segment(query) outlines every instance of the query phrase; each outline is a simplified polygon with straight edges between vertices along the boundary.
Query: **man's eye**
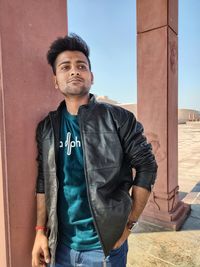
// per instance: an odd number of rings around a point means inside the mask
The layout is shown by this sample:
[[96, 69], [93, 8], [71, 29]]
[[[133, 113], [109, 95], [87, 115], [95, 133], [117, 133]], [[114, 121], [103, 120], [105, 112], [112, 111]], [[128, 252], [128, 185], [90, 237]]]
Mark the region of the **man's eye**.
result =
[[68, 70], [69, 68], [69, 66], [63, 66], [62, 65], [61, 70]]
[[84, 70], [88, 68], [84, 65], [79, 65], [78, 67], [79, 69], [83, 69]]

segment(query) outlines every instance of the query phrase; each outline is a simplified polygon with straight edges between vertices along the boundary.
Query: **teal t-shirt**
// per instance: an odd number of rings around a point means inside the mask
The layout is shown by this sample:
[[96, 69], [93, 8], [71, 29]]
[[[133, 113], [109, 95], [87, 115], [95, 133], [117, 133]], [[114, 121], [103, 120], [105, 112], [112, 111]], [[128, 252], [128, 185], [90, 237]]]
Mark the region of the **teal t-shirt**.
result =
[[58, 235], [59, 241], [75, 250], [88, 250], [101, 248], [98, 236], [94, 226], [88, 202], [86, 185], [83, 160], [83, 152], [81, 143], [80, 132], [77, 116], [68, 113], [65, 106], [62, 111], [60, 130], [59, 162], [58, 172], [59, 176], [58, 206]]

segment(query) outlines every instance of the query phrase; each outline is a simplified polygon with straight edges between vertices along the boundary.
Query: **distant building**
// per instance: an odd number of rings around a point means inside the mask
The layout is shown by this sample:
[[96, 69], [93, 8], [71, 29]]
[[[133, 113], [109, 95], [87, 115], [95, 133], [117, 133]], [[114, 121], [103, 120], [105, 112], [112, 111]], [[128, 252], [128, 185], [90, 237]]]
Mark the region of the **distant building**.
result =
[[99, 96], [95, 95], [98, 102], [103, 102], [116, 105], [119, 104], [117, 101], [112, 100], [107, 97], [109, 96]]
[[200, 112], [196, 110], [188, 109], [179, 109], [178, 112], [178, 120], [179, 124], [186, 123], [188, 121], [200, 121]]
[[[189, 109], [178, 109], [178, 124], [183, 124], [187, 122], [188, 121], [200, 121], [200, 111]], [[96, 96], [97, 100], [100, 102], [110, 103], [111, 104], [120, 106], [132, 112], [137, 118], [137, 104], [131, 103], [120, 103], [111, 99], [108, 98], [108, 96]]]

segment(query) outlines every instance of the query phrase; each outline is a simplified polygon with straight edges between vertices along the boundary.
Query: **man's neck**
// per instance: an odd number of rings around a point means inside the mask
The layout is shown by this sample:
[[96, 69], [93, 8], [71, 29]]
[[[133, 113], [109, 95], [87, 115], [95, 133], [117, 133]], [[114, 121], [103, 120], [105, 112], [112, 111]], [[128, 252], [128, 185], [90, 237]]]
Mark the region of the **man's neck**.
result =
[[81, 105], [88, 104], [89, 100], [89, 94], [87, 94], [83, 96], [69, 96], [65, 97], [65, 102], [67, 107], [67, 111], [72, 115], [77, 115], [78, 113], [79, 108]]

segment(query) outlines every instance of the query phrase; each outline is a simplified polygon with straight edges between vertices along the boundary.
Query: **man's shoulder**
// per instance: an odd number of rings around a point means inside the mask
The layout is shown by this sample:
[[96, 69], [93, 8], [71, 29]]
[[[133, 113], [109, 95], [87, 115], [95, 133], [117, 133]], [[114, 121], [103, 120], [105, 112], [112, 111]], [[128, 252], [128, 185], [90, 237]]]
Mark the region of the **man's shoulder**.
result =
[[36, 133], [43, 136], [44, 137], [46, 136], [50, 129], [51, 131], [52, 129], [52, 127], [51, 118], [55, 117], [57, 113], [57, 109], [53, 110], [52, 110], [47, 113], [49, 114], [44, 115], [44, 117], [40, 120], [38, 124], [37, 123]]
[[44, 127], [46, 125], [50, 124], [51, 119], [49, 118], [51, 117], [55, 117], [57, 114], [59, 109], [61, 109], [63, 105], [64, 101], [61, 101], [59, 105], [57, 106], [59, 107], [55, 107], [54, 111], [53, 109], [51, 110], [47, 113], [46, 112], [46, 116], [45, 114], [44, 117], [39, 121], [38, 126], [40, 127]]
[[37, 126], [36, 131], [36, 136], [41, 136], [39, 137], [43, 138], [47, 135], [44, 133], [48, 133], [47, 132], [50, 128], [50, 124], [51, 126], [49, 115], [47, 115], [41, 120], [40, 120]]
[[49, 116], [50, 112], [46, 115], [39, 121], [38, 126], [39, 127], [44, 127], [44, 125], [49, 123], [50, 121], [50, 117]]
[[112, 103], [100, 102], [96, 102], [96, 103], [99, 108], [106, 109], [110, 110], [114, 112], [118, 112], [131, 113], [131, 112], [124, 108], [118, 105], [110, 104]]
[[102, 115], [103, 113], [104, 112], [102, 111], [111, 113], [113, 117], [117, 120], [123, 121], [131, 117], [133, 117], [135, 118], [134, 114], [128, 110], [118, 105], [114, 105], [109, 103], [101, 102], [97, 102], [97, 107], [95, 108], [98, 108]]

